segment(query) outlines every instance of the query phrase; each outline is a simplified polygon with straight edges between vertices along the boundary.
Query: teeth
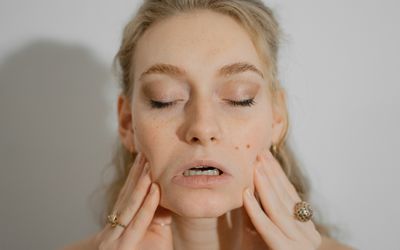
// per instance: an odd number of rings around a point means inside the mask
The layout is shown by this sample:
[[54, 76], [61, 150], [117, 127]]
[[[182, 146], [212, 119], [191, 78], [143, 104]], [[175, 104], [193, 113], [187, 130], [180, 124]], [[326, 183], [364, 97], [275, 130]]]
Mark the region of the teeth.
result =
[[201, 165], [193, 168], [199, 169], [206, 168], [207, 168], [211, 166]]
[[203, 175], [219, 175], [219, 171], [218, 169], [208, 170], [203, 171], [201, 170], [192, 170], [188, 169], [190, 170], [185, 170], [183, 174], [184, 176], [188, 176]]

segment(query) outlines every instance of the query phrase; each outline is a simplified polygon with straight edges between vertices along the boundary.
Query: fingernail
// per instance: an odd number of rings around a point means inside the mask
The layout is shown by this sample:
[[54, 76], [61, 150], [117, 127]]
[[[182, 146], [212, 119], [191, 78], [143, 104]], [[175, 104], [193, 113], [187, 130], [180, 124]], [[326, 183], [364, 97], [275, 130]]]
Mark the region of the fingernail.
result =
[[143, 177], [149, 173], [150, 165], [149, 167], [149, 162], [146, 162], [143, 169], [142, 176]]
[[248, 197], [253, 197], [252, 192], [251, 194], [250, 188], [246, 188], [245, 192]]
[[140, 151], [136, 156], [135, 159], [134, 164], [138, 164], [140, 161], [141, 155]]

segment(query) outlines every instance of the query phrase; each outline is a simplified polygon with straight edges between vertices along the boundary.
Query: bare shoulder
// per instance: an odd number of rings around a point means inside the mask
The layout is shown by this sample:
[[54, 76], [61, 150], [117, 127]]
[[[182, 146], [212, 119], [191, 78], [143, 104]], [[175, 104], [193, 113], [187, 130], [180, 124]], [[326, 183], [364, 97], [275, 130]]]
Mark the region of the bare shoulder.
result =
[[355, 249], [347, 245], [345, 245], [341, 243], [335, 239], [326, 237], [322, 237], [322, 242], [318, 250], [355, 250]]

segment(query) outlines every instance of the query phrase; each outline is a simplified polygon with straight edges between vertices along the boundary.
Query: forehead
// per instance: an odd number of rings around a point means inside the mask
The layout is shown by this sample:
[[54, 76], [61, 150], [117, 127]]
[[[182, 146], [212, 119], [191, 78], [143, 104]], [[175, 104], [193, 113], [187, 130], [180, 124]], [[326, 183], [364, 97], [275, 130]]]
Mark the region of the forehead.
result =
[[142, 36], [139, 40], [135, 51], [134, 66], [134, 73], [135, 81], [137, 81], [141, 73], [151, 66], [158, 63], [172, 64], [184, 69], [190, 75], [195, 78], [214, 75], [215, 71], [224, 65], [237, 62], [247, 62], [252, 64], [262, 71], [264, 69], [256, 49], [251, 38], [245, 29], [233, 19], [229, 16], [210, 11], [201, 10], [189, 13], [181, 14], [172, 17], [152, 25]]

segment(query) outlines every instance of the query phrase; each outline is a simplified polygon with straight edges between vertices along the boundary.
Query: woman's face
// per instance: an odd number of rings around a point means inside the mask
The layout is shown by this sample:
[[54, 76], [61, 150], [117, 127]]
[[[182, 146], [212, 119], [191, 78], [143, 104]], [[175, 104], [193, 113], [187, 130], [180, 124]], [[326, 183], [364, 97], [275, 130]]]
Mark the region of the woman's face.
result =
[[[266, 77], [265, 69], [249, 36], [244, 29], [230, 17], [209, 11], [199, 11], [191, 13], [178, 15], [153, 25], [141, 37], [135, 50], [134, 65], [134, 93], [130, 109], [132, 134], [126, 133], [122, 134], [126, 146], [134, 145], [135, 151], [142, 152], [150, 163], [152, 179], [162, 188], [160, 205], [180, 215], [191, 217], [216, 217], [243, 205], [242, 192], [247, 187], [253, 187], [253, 170], [257, 154], [277, 140], [282, 130], [281, 118], [275, 114], [267, 88], [269, 83]], [[225, 166], [224, 177], [211, 176], [183, 176], [182, 166], [193, 161], [202, 159], [211, 160]], [[242, 101], [254, 98], [254, 105], [238, 104], [234, 105], [231, 101]], [[164, 107], [154, 102], [173, 103]], [[235, 63], [245, 63], [251, 66], [242, 66]], [[153, 66], [161, 63], [164, 66]]]

